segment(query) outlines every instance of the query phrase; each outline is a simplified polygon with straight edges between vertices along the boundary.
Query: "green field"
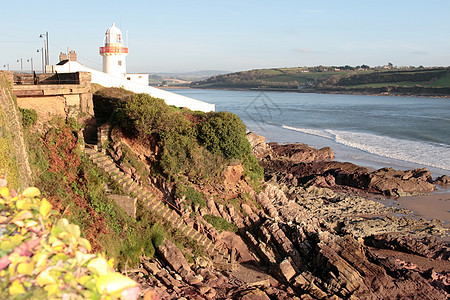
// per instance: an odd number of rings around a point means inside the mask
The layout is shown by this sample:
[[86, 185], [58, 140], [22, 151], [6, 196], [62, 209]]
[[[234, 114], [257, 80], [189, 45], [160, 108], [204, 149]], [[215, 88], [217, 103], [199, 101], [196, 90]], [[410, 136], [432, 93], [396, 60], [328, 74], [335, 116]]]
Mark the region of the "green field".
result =
[[262, 88], [295, 89], [299, 86], [305, 86], [312, 91], [322, 89], [339, 89], [343, 90], [352, 89], [365, 89], [391, 87], [413, 88], [417, 87], [428, 88], [450, 88], [450, 68], [439, 67], [433, 68], [423, 68], [393, 69], [373, 68], [365, 70], [355, 69], [347, 69], [335, 70], [336, 67], [324, 67], [320, 66], [309, 68], [303, 67], [289, 68], [260, 69], [227, 74], [212, 77], [205, 80], [193, 83], [192, 87], [209, 88]]

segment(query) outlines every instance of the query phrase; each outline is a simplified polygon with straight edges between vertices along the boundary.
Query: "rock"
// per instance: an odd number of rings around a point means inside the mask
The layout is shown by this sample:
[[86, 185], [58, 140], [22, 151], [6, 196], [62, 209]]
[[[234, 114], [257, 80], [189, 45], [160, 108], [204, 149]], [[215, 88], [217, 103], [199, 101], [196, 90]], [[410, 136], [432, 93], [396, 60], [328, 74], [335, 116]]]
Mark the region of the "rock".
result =
[[200, 268], [204, 268], [208, 267], [210, 263], [207, 259], [200, 257], [196, 257], [195, 259], [196, 265], [200, 267]]
[[292, 277], [293, 278], [296, 274], [296, 272], [293, 266], [292, 265], [291, 260], [288, 258], [287, 258], [280, 263], [279, 268], [281, 274], [288, 283]]
[[243, 179], [244, 170], [243, 166], [241, 164], [237, 165], [227, 166], [225, 170], [223, 171], [224, 185], [226, 189], [231, 190], [235, 190], [237, 186], [239, 181]]
[[215, 216], [219, 217], [221, 216], [218, 210], [217, 209], [216, 204], [214, 200], [215, 199], [209, 198], [207, 202], [207, 206], [210, 214], [214, 215]]
[[253, 261], [258, 260], [250, 251], [245, 243], [240, 236], [232, 232], [226, 231], [225, 231], [221, 233], [220, 232], [219, 239], [226, 244], [227, 248], [236, 251], [236, 261], [240, 262]]
[[198, 290], [201, 295], [205, 295], [207, 293], [211, 290], [211, 287], [207, 285], [202, 283], [197, 283], [199, 284], [195, 284], [195, 286]]
[[275, 155], [279, 158], [295, 163], [306, 163], [320, 161], [329, 161], [334, 159], [334, 153], [332, 149], [328, 147], [317, 149], [310, 147], [304, 144], [290, 144], [280, 145], [276, 143], [269, 143], [270, 147], [272, 148]]
[[443, 175], [439, 177], [433, 182], [436, 184], [443, 185], [441, 186], [448, 185], [450, 184], [450, 177], [446, 175]]
[[192, 272], [190, 268], [189, 264], [186, 260], [180, 249], [167, 239], [164, 239], [163, 244], [157, 247], [157, 250], [166, 264], [170, 266], [176, 272], [183, 276], [183, 271], [188, 273]]
[[251, 132], [250, 132], [248, 133], [247, 134], [247, 139], [249, 140], [251, 147], [252, 152], [254, 156], [258, 158], [262, 158], [266, 157], [272, 153], [272, 148], [267, 145], [265, 141], [265, 137], [257, 135]]
[[439, 260], [450, 261], [450, 247], [444, 242], [433, 237], [428, 236], [426, 237], [413, 237], [412, 235], [408, 235], [391, 233], [384, 233], [386, 234], [373, 235], [365, 238], [365, 244], [381, 249], [387, 249], [399, 251]]
[[257, 288], [255, 289], [249, 290], [242, 293], [241, 292], [240, 299], [245, 300], [270, 300], [266, 293], [261, 290]]
[[383, 168], [371, 173], [370, 180], [367, 187], [368, 190], [373, 190], [378, 191], [386, 195], [398, 195], [401, 193], [408, 193], [408, 194], [433, 191], [436, 187], [431, 183], [431, 173], [425, 169], [417, 169], [404, 171], [400, 171], [389, 168]]
[[146, 261], [143, 264], [143, 266], [150, 274], [155, 275], [158, 271], [159, 273], [160, 269], [155, 263]]

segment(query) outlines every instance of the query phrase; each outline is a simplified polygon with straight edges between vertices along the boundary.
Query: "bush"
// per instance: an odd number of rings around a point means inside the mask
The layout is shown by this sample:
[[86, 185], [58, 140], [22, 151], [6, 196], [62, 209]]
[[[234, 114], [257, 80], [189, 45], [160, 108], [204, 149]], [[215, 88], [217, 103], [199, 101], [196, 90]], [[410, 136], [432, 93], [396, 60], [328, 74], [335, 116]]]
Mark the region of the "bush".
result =
[[28, 128], [37, 123], [38, 117], [37, 112], [33, 109], [29, 109], [19, 108], [22, 118], [22, 125], [24, 128]]
[[199, 205], [200, 207], [201, 208], [206, 207], [206, 202], [205, 195], [199, 192], [192, 187], [187, 187], [183, 185], [179, 184], [177, 187], [176, 192], [175, 194], [177, 198], [181, 198], [185, 197], [186, 202], [190, 205]]
[[235, 114], [227, 112], [220, 112], [216, 113], [210, 113], [206, 121], [198, 125], [198, 139], [205, 145], [207, 149], [213, 153], [222, 153], [226, 159], [242, 159], [251, 151], [249, 142], [246, 138], [246, 127], [239, 118]]
[[161, 99], [153, 98], [147, 94], [136, 94], [125, 101], [121, 101], [115, 117], [120, 127], [140, 138], [159, 142], [160, 147], [158, 164], [161, 171], [169, 180], [177, 180], [180, 175], [185, 175], [193, 182], [213, 179], [222, 171], [225, 164], [231, 160], [238, 160], [243, 163], [250, 177], [262, 179], [262, 169], [252, 155], [250, 145], [246, 137], [246, 128], [240, 119], [234, 114], [228, 112], [208, 113], [185, 111], [181, 109], [169, 107]]

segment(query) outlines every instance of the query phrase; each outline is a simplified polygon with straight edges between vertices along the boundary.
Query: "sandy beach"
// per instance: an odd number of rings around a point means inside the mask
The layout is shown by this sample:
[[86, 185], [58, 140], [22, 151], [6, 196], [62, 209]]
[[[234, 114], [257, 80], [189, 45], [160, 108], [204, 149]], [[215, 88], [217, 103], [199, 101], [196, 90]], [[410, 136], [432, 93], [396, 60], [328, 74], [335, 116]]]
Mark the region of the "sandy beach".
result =
[[447, 223], [447, 227], [450, 223], [450, 192], [438, 192], [430, 194], [422, 195], [418, 195], [398, 198], [397, 200], [400, 204], [401, 207], [414, 211], [416, 216], [426, 219], [436, 219], [441, 220]]

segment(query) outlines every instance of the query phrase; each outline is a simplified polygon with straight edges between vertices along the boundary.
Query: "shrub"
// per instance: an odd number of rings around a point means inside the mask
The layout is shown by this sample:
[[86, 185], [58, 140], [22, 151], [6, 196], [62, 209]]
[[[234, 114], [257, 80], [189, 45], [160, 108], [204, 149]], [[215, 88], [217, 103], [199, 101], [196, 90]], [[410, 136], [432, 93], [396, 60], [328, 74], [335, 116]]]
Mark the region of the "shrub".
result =
[[192, 205], [199, 205], [200, 207], [201, 208], [206, 207], [206, 202], [205, 195], [199, 192], [192, 187], [187, 187], [183, 185], [179, 184], [177, 187], [175, 195], [177, 196], [175, 197], [181, 198], [185, 197], [187, 204]]
[[136, 94], [125, 101], [121, 100], [116, 116], [118, 125], [141, 139], [148, 139], [159, 142], [160, 147], [158, 165], [163, 174], [170, 180], [176, 180], [181, 175], [185, 175], [193, 182], [213, 179], [222, 171], [225, 164], [231, 160], [238, 160], [243, 163], [250, 177], [262, 179], [262, 169], [251, 153], [251, 148], [246, 136], [246, 128], [240, 119], [234, 114], [228, 112], [208, 113], [186, 111], [166, 105], [162, 99], [153, 98], [147, 94]]
[[38, 117], [37, 112], [33, 109], [29, 109], [19, 108], [22, 118], [22, 125], [24, 128], [28, 128], [37, 123]]
[[206, 121], [198, 125], [198, 139], [205, 145], [207, 149], [213, 153], [222, 153], [226, 159], [241, 159], [247, 155], [250, 151], [250, 145], [246, 138], [246, 127], [239, 118], [235, 114], [227, 112], [219, 112], [217, 113], [210, 113]]

